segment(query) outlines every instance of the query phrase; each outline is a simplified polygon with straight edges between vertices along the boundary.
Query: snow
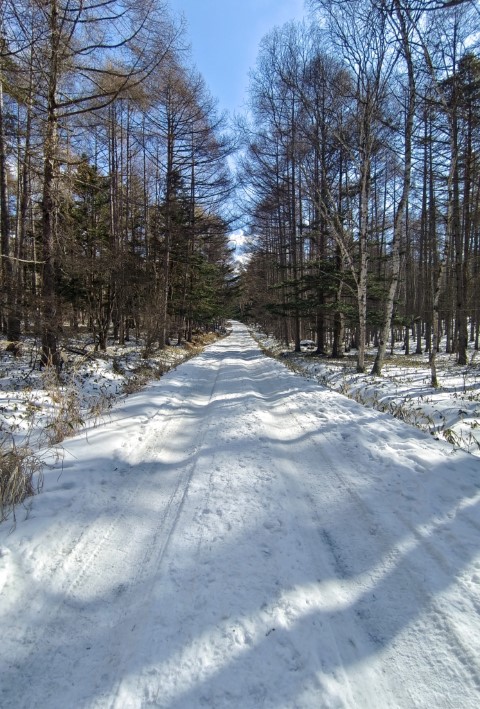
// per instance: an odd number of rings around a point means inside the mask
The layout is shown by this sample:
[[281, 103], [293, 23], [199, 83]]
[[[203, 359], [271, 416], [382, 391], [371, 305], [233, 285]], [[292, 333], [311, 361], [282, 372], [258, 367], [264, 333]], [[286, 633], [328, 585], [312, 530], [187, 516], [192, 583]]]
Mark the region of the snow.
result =
[[[288, 365], [314, 380], [346, 395], [365, 405], [390, 413], [400, 419], [475, 455], [480, 456], [480, 369], [477, 352], [471, 347], [469, 353], [470, 363], [466, 366], [458, 366], [455, 361], [457, 355], [445, 353], [445, 342], [442, 352], [437, 355], [440, 385], [437, 389], [430, 386], [431, 378], [428, 360], [428, 352], [418, 355], [405, 356], [401, 343], [397, 343], [392, 356], [388, 355], [381, 377], [373, 377], [368, 373], [359, 375], [356, 371], [356, 352], [352, 351], [345, 359], [334, 359], [318, 357], [311, 352], [313, 343], [307, 340], [301, 342], [302, 352], [298, 353], [288, 350], [274, 338], [254, 328], [253, 335], [263, 348], [275, 356], [283, 358]], [[368, 353], [367, 370], [371, 369], [376, 350], [372, 349]]]
[[71, 343], [78, 354], [64, 350], [68, 365], [61, 374], [60, 379], [35, 365], [39, 357], [38, 344], [34, 341], [25, 339], [21, 345], [21, 355], [15, 358], [7, 351], [8, 341], [0, 341], [0, 439], [14, 439], [17, 445], [26, 444], [33, 448], [40, 444], [47, 445], [62, 439], [62, 429], [71, 432], [85, 423], [100, 420], [109, 410], [115, 400], [131, 389], [136, 388], [136, 381], [149, 371], [151, 379], [157, 370], [163, 371], [172, 367], [189, 356], [188, 351], [175, 347], [168, 347], [158, 354], [147, 359], [140, 343], [133, 341], [125, 345], [110, 345], [104, 353], [95, 352], [93, 345], [79, 338]]
[[480, 702], [480, 460], [388, 415], [309, 381], [262, 354], [244, 326], [235, 323], [232, 334], [137, 393], [113, 405], [106, 423], [88, 428], [66, 442], [64, 461], [51, 461], [42, 494], [32, 499], [12, 531], [9, 521], [0, 527], [0, 703], [1, 709], [78, 707], [265, 708], [478, 707]]

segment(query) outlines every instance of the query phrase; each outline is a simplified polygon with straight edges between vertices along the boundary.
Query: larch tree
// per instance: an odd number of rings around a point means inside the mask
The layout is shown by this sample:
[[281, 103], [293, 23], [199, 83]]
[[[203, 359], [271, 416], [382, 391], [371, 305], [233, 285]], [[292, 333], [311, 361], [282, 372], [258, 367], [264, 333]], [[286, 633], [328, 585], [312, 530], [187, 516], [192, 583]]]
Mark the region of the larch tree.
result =
[[333, 45], [340, 53], [351, 74], [353, 82], [356, 119], [355, 138], [352, 148], [358, 184], [358, 203], [356, 221], [356, 240], [359, 258], [353, 258], [352, 252], [347, 248], [344, 229], [340, 219], [335, 219], [334, 234], [349, 264], [356, 285], [358, 309], [358, 343], [357, 372], [364, 372], [367, 329], [367, 311], [369, 256], [369, 237], [371, 230], [370, 202], [372, 194], [373, 162], [378, 146], [378, 132], [383, 120], [383, 112], [391, 66], [387, 39], [385, 14], [367, 0], [348, 0], [342, 3], [335, 0], [315, 0], [312, 4], [321, 9], [325, 15]]
[[411, 46], [412, 29], [409, 15], [404, 12], [400, 0], [395, 0], [390, 8], [382, 8], [391, 23], [395, 39], [399, 45], [405, 63], [407, 79], [405, 89], [405, 108], [402, 112], [404, 116], [402, 155], [402, 184], [400, 196], [398, 203], [395, 207], [391, 248], [391, 263], [388, 286], [385, 300], [384, 317], [380, 332], [378, 350], [371, 373], [378, 376], [381, 374], [387, 347], [388, 338], [392, 324], [393, 311], [401, 265], [400, 256], [402, 237], [405, 226], [405, 218], [408, 207], [410, 191], [412, 168], [412, 149], [416, 100], [416, 79], [413, 54]]
[[[164, 18], [165, 8], [152, 0], [147, 0], [140, 4], [124, 0], [103, 0], [97, 3], [86, 3], [82, 1], [49, 0], [41, 5], [5, 0], [11, 11], [5, 31], [15, 44], [17, 62], [27, 71], [32, 67], [35, 91], [35, 103], [43, 124], [43, 165], [41, 207], [42, 272], [42, 361], [44, 365], [59, 364], [58, 340], [61, 318], [56, 290], [58, 267], [56, 259], [56, 245], [60, 236], [58, 232], [58, 182], [64, 160], [58, 134], [74, 116], [100, 110], [126, 89], [141, 82], [158, 67], [176, 39], [176, 32], [169, 20]], [[28, 26], [35, 26], [35, 35], [32, 42], [27, 34]]]

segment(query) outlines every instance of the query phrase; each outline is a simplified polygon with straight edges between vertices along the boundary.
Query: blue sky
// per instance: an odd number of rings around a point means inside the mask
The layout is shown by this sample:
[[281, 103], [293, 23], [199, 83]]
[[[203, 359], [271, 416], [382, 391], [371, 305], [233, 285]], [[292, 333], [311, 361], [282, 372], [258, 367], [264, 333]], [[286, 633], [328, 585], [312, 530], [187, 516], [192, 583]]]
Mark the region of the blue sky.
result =
[[191, 45], [193, 62], [203, 76], [210, 91], [219, 101], [219, 109], [241, 112], [248, 83], [248, 70], [254, 66], [261, 38], [275, 26], [279, 26], [292, 19], [301, 19], [304, 14], [304, 0], [169, 0], [169, 5], [174, 13], [183, 13], [187, 22], [187, 32]]

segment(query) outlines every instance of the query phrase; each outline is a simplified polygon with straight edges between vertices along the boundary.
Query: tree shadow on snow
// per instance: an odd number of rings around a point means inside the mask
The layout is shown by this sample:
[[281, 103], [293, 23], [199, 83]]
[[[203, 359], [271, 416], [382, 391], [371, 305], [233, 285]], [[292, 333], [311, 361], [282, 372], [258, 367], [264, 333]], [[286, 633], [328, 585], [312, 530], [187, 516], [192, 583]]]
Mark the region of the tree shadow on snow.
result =
[[[103, 514], [102, 528], [110, 521], [134, 532], [152, 511], [156, 491], [173, 490], [157, 513], [166, 523], [137, 552], [145, 561], [139, 576], [131, 577], [120, 565], [111, 579], [88, 593], [89, 559], [72, 577], [72, 584], [59, 591], [34, 581], [31, 591], [47, 614], [33, 621], [30, 645], [8, 660], [1, 678], [0, 704], [4, 707], [106, 706], [123, 681], [131, 690], [132, 706], [191, 707], [329, 706], [363, 686], [364, 667], [376, 662], [370, 694], [357, 695], [357, 706], [368, 706], [377, 689], [382, 698], [382, 656], [393, 656], [401, 636], [414, 649], [419, 638], [433, 656], [443, 643], [451, 647], [462, 673], [452, 686], [452, 705], [480, 690], [480, 671], [468, 649], [449, 629], [444, 594], [464, 581], [462, 575], [478, 552], [478, 484], [466, 454], [463, 469], [448, 459], [428, 470], [411, 450], [403, 457], [386, 456], [385, 446], [405, 445], [406, 427], [349, 402], [343, 413], [355, 411], [355, 421], [332, 419], [311, 413], [321, 402], [321, 388], [308, 385], [269, 359], [267, 365], [255, 350], [227, 350], [213, 391], [206, 380], [202, 400], [161, 403], [170, 416], [184, 416], [204, 427], [201, 450], [188, 449], [188, 438], [163, 442], [158, 458], [132, 465], [124, 463], [121, 472], [133, 492], [129, 504], [122, 510], [120, 502], [104, 509], [92, 508], [91, 525]], [[432, 662], [427, 676], [422, 674], [420, 655], [415, 681], [425, 683], [416, 690], [434, 698], [436, 674], [446, 667]], [[385, 679], [399, 694], [399, 705], [408, 695], [409, 677], [394, 678], [392, 669]], [[152, 495], [134, 495], [136, 481], [151, 485]], [[309, 396], [312, 406], [302, 427], [297, 425]], [[189, 362], [189, 373], [198, 373], [197, 392], [203, 364]], [[206, 351], [203, 362], [218, 361], [218, 352]], [[245, 380], [245, 361], [259, 364]], [[108, 538], [97, 553], [109, 559]], [[195, 475], [212, 476], [209, 485], [195, 479]], [[381, 439], [380, 423], [389, 431], [387, 441]], [[185, 493], [176, 485], [183, 474]], [[118, 550], [112, 550], [111, 559], [119, 560]], [[272, 390], [272, 365], [276, 382]]]

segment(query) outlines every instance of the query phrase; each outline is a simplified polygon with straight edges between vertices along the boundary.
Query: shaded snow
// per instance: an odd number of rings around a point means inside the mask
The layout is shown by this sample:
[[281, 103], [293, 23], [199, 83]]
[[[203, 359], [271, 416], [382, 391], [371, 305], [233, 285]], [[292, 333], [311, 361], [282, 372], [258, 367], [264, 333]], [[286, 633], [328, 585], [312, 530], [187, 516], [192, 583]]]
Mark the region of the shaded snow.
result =
[[466, 366], [456, 366], [454, 355], [443, 352], [438, 354], [438, 372], [440, 385], [437, 389], [430, 386], [431, 376], [428, 361], [428, 354], [405, 356], [398, 343], [393, 356], [387, 356], [381, 377], [371, 377], [368, 370], [372, 366], [375, 350], [369, 351], [371, 361], [367, 362], [367, 374], [356, 373], [356, 352], [342, 359], [332, 359], [314, 356], [312, 345], [302, 346], [302, 354], [287, 350], [278, 341], [262, 332], [254, 331], [254, 335], [261, 346], [276, 356], [284, 357], [287, 364], [332, 389], [348, 396], [365, 405], [390, 413], [400, 419], [475, 455], [480, 456], [480, 364], [477, 352], [472, 348], [469, 353], [470, 363]]
[[0, 341], [0, 443], [14, 439], [17, 444], [26, 443], [34, 449], [39, 445], [47, 445], [55, 435], [54, 428], [65, 420], [65, 433], [69, 433], [86, 423], [90, 425], [108, 413], [115, 400], [123, 396], [143, 372], [151, 373], [150, 378], [154, 378], [156, 370], [164, 371], [189, 357], [189, 352], [181, 348], [169, 347], [148, 359], [142, 356], [142, 346], [134, 342], [123, 345], [110, 345], [105, 353], [94, 352], [93, 346], [86, 346], [82, 340], [72, 342], [78, 352], [85, 351], [84, 355], [63, 351], [67, 364], [59, 377], [48, 370], [40, 370], [38, 363], [38, 348], [33, 341], [25, 340], [21, 345], [22, 354], [15, 359], [6, 349], [7, 341]]
[[263, 356], [243, 326], [236, 324], [231, 335], [142, 391], [114, 406], [108, 422], [66, 442], [64, 463], [47, 471], [44, 492], [32, 501], [27, 515], [10, 534], [8, 524], [0, 528], [0, 705], [4, 709], [86, 707], [250, 708], [411, 707], [478, 707], [480, 699], [480, 461], [397, 420], [310, 382]]

